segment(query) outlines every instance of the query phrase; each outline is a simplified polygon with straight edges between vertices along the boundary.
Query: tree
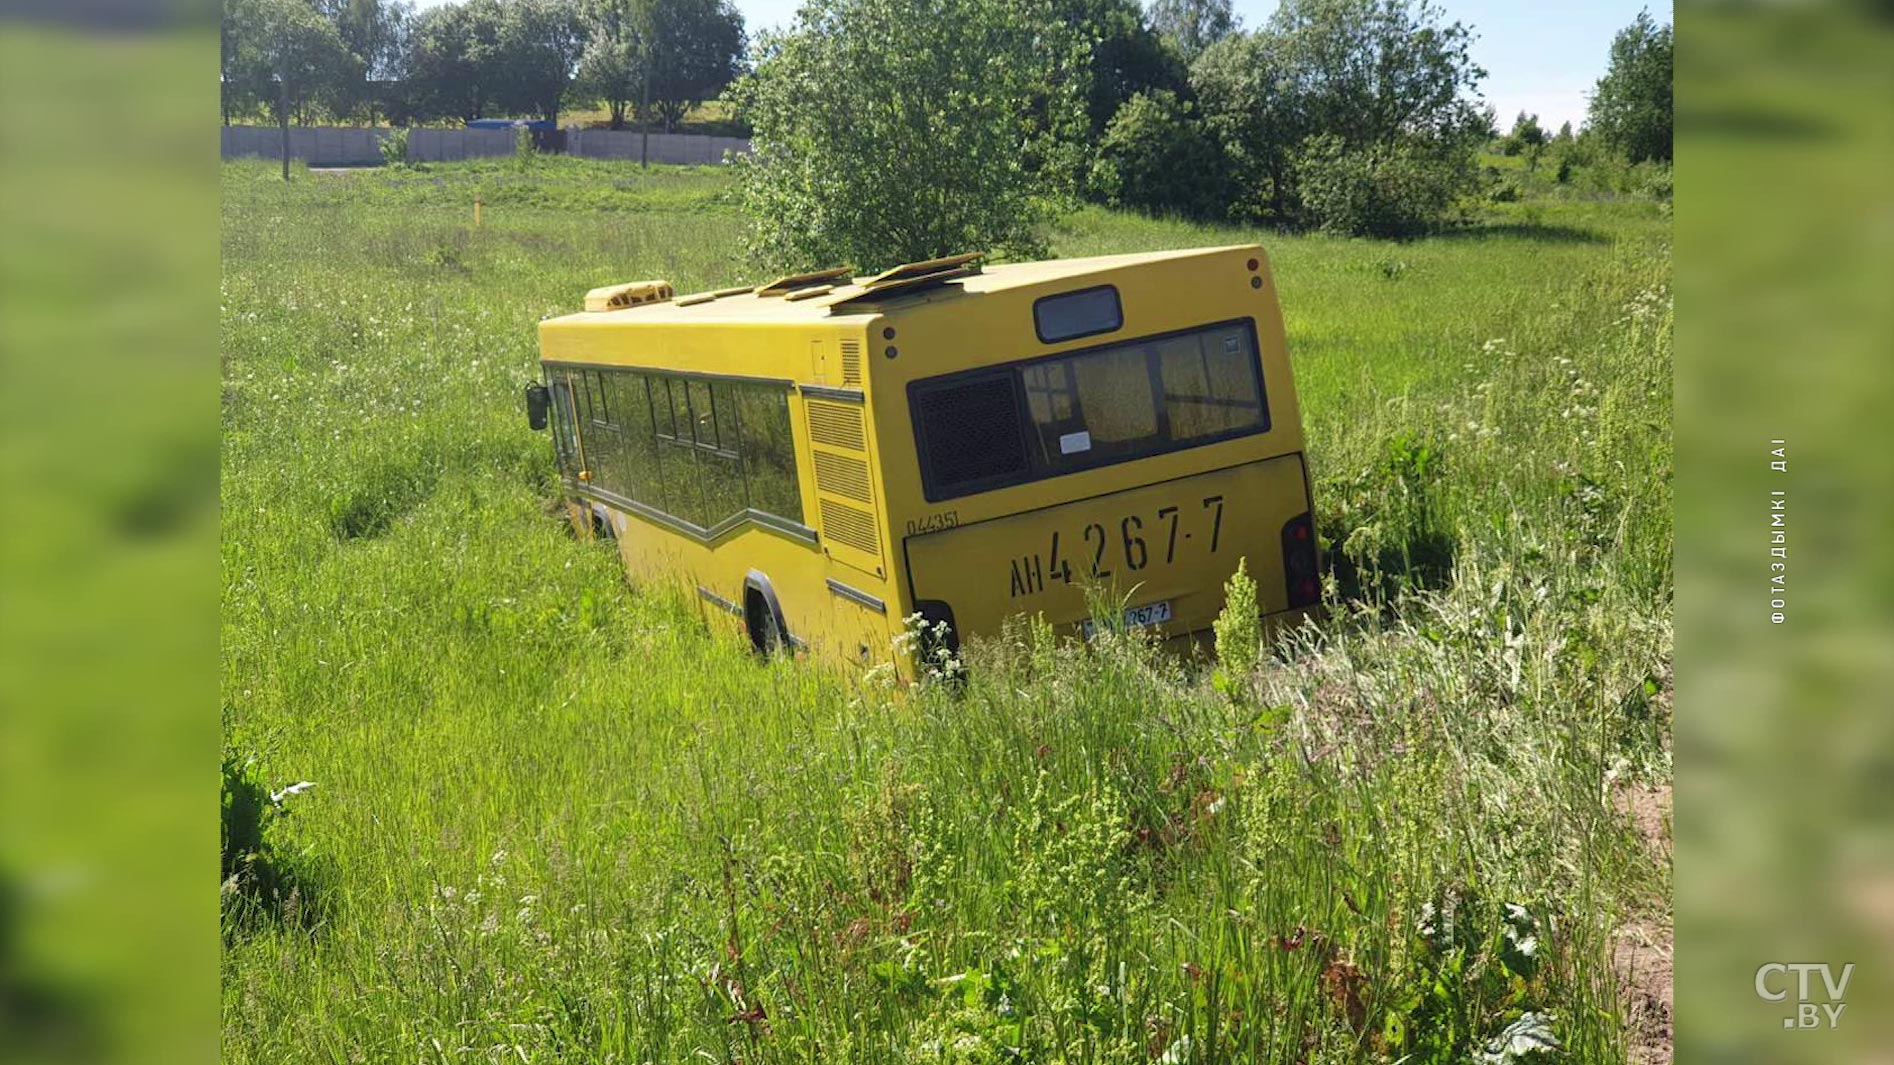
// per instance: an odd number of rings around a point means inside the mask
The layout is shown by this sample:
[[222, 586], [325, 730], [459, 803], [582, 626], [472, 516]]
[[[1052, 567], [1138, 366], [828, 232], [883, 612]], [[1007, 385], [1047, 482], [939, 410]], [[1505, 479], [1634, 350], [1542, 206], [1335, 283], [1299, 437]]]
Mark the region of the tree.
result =
[[347, 50], [334, 26], [301, 0], [238, 0], [225, 10], [230, 22], [223, 39], [230, 54], [223, 59], [227, 83], [234, 82], [240, 95], [262, 102], [271, 110], [282, 131], [283, 180], [289, 180], [289, 125], [293, 116], [302, 115], [315, 99], [345, 94], [350, 83], [361, 79], [360, 62]]
[[1170, 43], [1187, 63], [1195, 61], [1207, 48], [1236, 31], [1237, 23], [1229, 0], [1154, 0], [1151, 17], [1155, 31]]
[[1196, 119], [1191, 104], [1166, 90], [1131, 97], [1115, 116], [1104, 134], [1092, 175], [1092, 186], [1109, 204], [1157, 214], [1181, 214], [1197, 218], [1218, 216], [1229, 206], [1228, 163], [1218, 143]]
[[1220, 146], [1234, 173], [1248, 177], [1248, 186], [1236, 193], [1232, 208], [1237, 216], [1289, 219], [1296, 204], [1292, 160], [1297, 145], [1310, 133], [1305, 108], [1306, 101], [1295, 90], [1296, 79], [1280, 39], [1265, 33], [1236, 33], [1214, 44], [1191, 67], [1190, 80], [1208, 132]]
[[1410, 137], [1386, 144], [1350, 145], [1334, 134], [1324, 133], [1307, 138], [1298, 149], [1296, 161], [1298, 188], [1308, 219], [1323, 229], [1340, 234], [1398, 238], [1414, 237], [1438, 225], [1477, 179], [1472, 155], [1445, 143]]
[[649, 46], [648, 4], [633, 0], [592, 0], [583, 11], [586, 27], [586, 41], [579, 65], [575, 88], [582, 97], [605, 104], [610, 114], [610, 129], [624, 129], [627, 116], [642, 97], [645, 86], [645, 59]]
[[574, 0], [511, 0], [502, 11], [497, 58], [500, 66], [497, 104], [504, 110], [514, 115], [529, 114], [556, 123], [565, 93], [571, 84], [585, 41], [580, 11]]
[[[1040, 186], [1028, 165], [1027, 136], [1040, 102], [1041, 73], [1067, 42], [1057, 39], [1045, 0], [930, 0], [923, 11], [915, 0], [809, 0], [788, 32], [765, 37], [753, 72], [733, 85], [730, 97], [753, 127], [752, 152], [737, 162], [741, 196], [752, 221], [752, 249], [774, 265], [799, 266], [848, 264], [866, 270], [963, 251], [1027, 254], [1041, 250], [1036, 229], [1050, 215]], [[1070, 117], [1054, 116], [1053, 129]]]
[[1128, 100], [1141, 93], [1168, 91], [1181, 97], [1188, 94], [1187, 68], [1147, 21], [1138, 0], [1051, 0], [1052, 17], [1075, 34], [1081, 52], [1076, 56], [1082, 68], [1065, 74], [1084, 77], [1083, 95], [1089, 127], [1088, 143], [1095, 141]]
[[245, 80], [244, 62], [246, 57], [241, 49], [248, 43], [242, 38], [248, 5], [247, 0], [222, 0], [220, 24], [220, 104], [223, 125], [229, 126], [234, 115], [256, 107], [255, 84]]
[[[1254, 176], [1237, 209], [1337, 227], [1323, 212], [1340, 208], [1362, 232], [1413, 231], [1415, 211], [1438, 220], [1458, 194], [1471, 191], [1478, 178], [1472, 159], [1491, 128], [1491, 115], [1476, 103], [1476, 88], [1484, 73], [1470, 59], [1471, 32], [1460, 23], [1443, 23], [1440, 10], [1423, 0], [1285, 0], [1260, 32], [1233, 36], [1207, 49], [1192, 67], [1192, 82], [1209, 128], [1218, 136], [1237, 173]], [[1310, 200], [1300, 186], [1319, 169], [1323, 194]], [[1412, 195], [1413, 204], [1375, 203], [1377, 197]]]
[[1521, 111], [1517, 116], [1510, 132], [1499, 143], [1501, 154], [1508, 156], [1517, 156], [1523, 153], [1528, 158], [1528, 169], [1536, 169], [1540, 157], [1549, 139], [1538, 121], [1537, 116]]
[[400, 81], [404, 74], [409, 32], [414, 18], [412, 6], [399, 0], [312, 0], [312, 6], [335, 26], [344, 44], [362, 64], [364, 79], [351, 86], [341, 108], [345, 113], [362, 114], [372, 123], [388, 102], [382, 98], [380, 88]]
[[465, 120], [480, 118], [503, 94], [504, 74], [499, 56], [503, 15], [497, 0], [468, 0], [425, 10], [415, 21], [407, 60], [409, 89], [417, 113], [430, 117], [450, 117]]
[[1670, 162], [1673, 155], [1673, 32], [1670, 25], [1659, 26], [1646, 9], [1613, 39], [1607, 73], [1597, 82], [1589, 107], [1589, 125], [1606, 143], [1633, 163], [1648, 160]]
[[1442, 11], [1425, 0], [1284, 0], [1269, 22], [1268, 33], [1277, 40], [1312, 129], [1337, 135], [1350, 147], [1373, 145], [1391, 146], [1405, 138], [1461, 140], [1478, 135], [1487, 123], [1473, 99], [1486, 72], [1471, 61], [1472, 32], [1461, 23], [1441, 23]]
[[651, 49], [649, 55], [649, 106], [667, 131], [674, 130], [687, 114], [704, 100], [716, 97], [735, 78], [746, 43], [741, 15], [728, 0], [642, 0], [648, 7]]

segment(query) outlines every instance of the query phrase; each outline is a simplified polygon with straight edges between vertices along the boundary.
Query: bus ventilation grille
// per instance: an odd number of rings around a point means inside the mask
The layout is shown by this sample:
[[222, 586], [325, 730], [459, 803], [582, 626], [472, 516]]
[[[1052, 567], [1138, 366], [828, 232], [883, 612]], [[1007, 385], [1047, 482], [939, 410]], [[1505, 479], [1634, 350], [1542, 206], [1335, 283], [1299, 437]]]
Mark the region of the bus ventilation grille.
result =
[[986, 376], [981, 380], [926, 390], [915, 397], [928, 470], [937, 486], [950, 487], [1023, 473], [1028, 463], [1012, 381], [1009, 377]]
[[855, 340], [843, 340], [840, 345], [842, 364], [842, 383], [843, 387], [861, 388], [863, 379], [862, 370], [862, 347], [860, 342]]
[[865, 440], [862, 411], [857, 407], [814, 401], [807, 404], [807, 415], [812, 441], [821, 445], [855, 451], [865, 451]]
[[818, 489], [823, 492], [849, 498], [867, 504], [872, 504], [868, 464], [862, 460], [825, 451], [815, 451], [814, 464]]
[[872, 515], [858, 508], [828, 499], [820, 499], [820, 507], [823, 530], [831, 539], [871, 555], [880, 553]]

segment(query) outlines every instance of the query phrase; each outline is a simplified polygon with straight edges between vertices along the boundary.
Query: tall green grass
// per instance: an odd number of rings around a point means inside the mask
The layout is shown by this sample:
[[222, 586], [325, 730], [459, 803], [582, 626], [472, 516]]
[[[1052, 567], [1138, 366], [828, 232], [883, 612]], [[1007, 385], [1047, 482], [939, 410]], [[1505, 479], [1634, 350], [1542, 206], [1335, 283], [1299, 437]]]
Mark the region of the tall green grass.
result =
[[534, 364], [532, 323], [606, 281], [663, 275], [685, 290], [755, 279], [736, 254], [742, 221], [719, 206], [718, 174], [547, 162], [266, 180], [262, 167], [225, 167], [224, 715], [228, 740], [270, 788], [314, 782], [271, 806], [271, 893], [228, 889], [224, 1051], [231, 1061], [1475, 1061], [1506, 1028], [1542, 1026], [1575, 1062], [1625, 1057], [1612, 931], [1630, 916], [1664, 920], [1669, 872], [1613, 803], [1622, 788], [1668, 780], [1670, 311], [1664, 219], [1644, 202], [1543, 203], [1544, 220], [1407, 244], [1287, 237], [1081, 211], [1050, 236], [1061, 255], [1261, 239], [1272, 249], [1309, 433], [1332, 617], [1223, 675], [1120, 634], [1078, 647], [1027, 621], [970, 649], [967, 679], [897, 692], [798, 662], [762, 663], [671, 595], [628, 587], [609, 546], [573, 540], [553, 514], [549, 445], [525, 428], [516, 399]]

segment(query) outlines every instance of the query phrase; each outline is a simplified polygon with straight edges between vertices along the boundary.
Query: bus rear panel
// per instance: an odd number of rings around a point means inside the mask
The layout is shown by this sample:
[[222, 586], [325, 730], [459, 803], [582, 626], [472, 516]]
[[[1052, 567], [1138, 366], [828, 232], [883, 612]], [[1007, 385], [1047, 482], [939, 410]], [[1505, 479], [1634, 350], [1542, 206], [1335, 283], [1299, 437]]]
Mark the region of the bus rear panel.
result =
[[[1274, 291], [1261, 249], [1250, 247], [1164, 257], [1094, 260], [1081, 282], [1060, 279], [992, 291], [978, 314], [953, 315], [950, 300], [890, 316], [901, 344], [893, 363], [909, 368], [899, 388], [889, 388], [892, 365], [878, 365], [878, 419], [909, 427], [908, 434], [883, 433], [891, 506], [898, 512], [903, 572], [915, 610], [964, 634], [993, 633], [1012, 614], [1036, 614], [1069, 631], [1089, 632], [1094, 614], [1175, 636], [1207, 629], [1222, 608], [1224, 584], [1244, 559], [1266, 613], [1283, 623], [1319, 598], [1319, 583], [1301, 424]], [[944, 373], [925, 372], [941, 362], [962, 364]]]

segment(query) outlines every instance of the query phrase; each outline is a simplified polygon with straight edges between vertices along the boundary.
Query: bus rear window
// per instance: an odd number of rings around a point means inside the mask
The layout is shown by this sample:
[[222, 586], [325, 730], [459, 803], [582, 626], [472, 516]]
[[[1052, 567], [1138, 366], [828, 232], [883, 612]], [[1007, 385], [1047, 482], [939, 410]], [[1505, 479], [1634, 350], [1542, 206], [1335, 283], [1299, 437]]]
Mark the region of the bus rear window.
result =
[[1241, 320], [913, 383], [910, 392], [927, 498], [935, 501], [1109, 464], [1123, 462], [1268, 430], [1268, 416], [1253, 325]]
[[1042, 343], [1053, 343], [1115, 331], [1123, 326], [1122, 309], [1117, 289], [1107, 285], [1042, 298], [1036, 301], [1033, 309], [1036, 333]]

